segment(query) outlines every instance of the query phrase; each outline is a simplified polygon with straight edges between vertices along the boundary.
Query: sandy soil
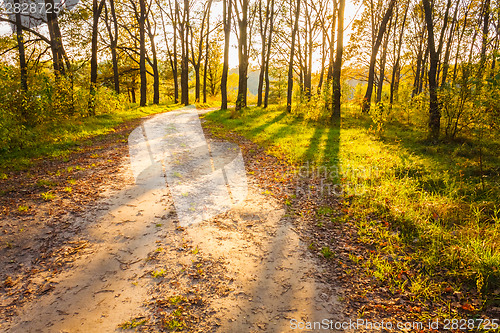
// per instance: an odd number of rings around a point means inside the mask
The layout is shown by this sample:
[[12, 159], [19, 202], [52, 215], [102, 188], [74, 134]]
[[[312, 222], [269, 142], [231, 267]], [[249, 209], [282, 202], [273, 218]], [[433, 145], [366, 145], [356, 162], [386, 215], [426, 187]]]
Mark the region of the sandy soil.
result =
[[160, 300], [173, 295], [195, 295], [191, 304], [199, 304], [199, 311], [186, 307], [183, 325], [181, 316], [179, 320], [187, 331], [222, 332], [289, 332], [292, 319], [300, 321], [343, 320], [342, 310], [334, 285], [321, 283], [317, 277], [319, 267], [283, 206], [264, 193], [249, 174], [247, 199], [225, 212], [202, 222], [183, 228], [179, 223], [170, 190], [154, 168], [145, 171], [140, 182], [136, 184], [128, 160], [124, 159], [121, 169], [123, 182], [100, 188], [103, 198], [93, 205], [87, 207], [79, 218], [69, 214], [62, 223], [77, 225], [79, 231], [71, 240], [85, 245], [67, 268], [49, 279], [43, 276], [38, 277], [46, 280], [44, 292], [20, 308], [17, 316], [10, 321], [1, 322], [0, 330], [8, 332], [111, 332], [123, 330], [118, 326], [135, 321], [142, 321], [137, 330], [154, 332], [168, 327], [169, 322], [157, 319], [167, 311], [168, 304], [159, 310]]

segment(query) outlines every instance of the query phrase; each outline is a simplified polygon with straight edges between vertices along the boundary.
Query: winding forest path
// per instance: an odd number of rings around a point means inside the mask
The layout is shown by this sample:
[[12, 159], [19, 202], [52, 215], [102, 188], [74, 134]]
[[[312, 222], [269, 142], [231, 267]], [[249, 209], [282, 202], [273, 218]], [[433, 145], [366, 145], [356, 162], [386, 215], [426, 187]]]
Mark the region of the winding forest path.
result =
[[[84, 241], [86, 245], [73, 260], [70, 269], [64, 269], [48, 281], [49, 285], [43, 293], [20, 307], [17, 316], [0, 326], [0, 330], [8, 332], [112, 332], [130, 328], [140, 331], [156, 332], [162, 329], [183, 329], [200, 332], [291, 332], [291, 320], [303, 321], [342, 320], [341, 308], [333, 285], [319, 282], [317, 264], [283, 206], [263, 191], [250, 173], [241, 177], [236, 147], [204, 137], [196, 110], [189, 108], [158, 115], [148, 120], [150, 128], [142, 124], [141, 138], [132, 138], [132, 168], [129, 159], [124, 159], [121, 169], [123, 183], [103, 186], [101, 199], [89, 207], [78, 217], [68, 216], [66, 222], [80, 227], [74, 241]], [[189, 138], [178, 136], [187, 128], [196, 132], [201, 143], [205, 140], [209, 151], [196, 149], [199, 142], [189, 142]], [[162, 156], [168, 162], [156, 163], [154, 150], [166, 146], [171, 150]], [[133, 158], [149, 151], [151, 160], [142, 165]], [[153, 138], [146, 133], [153, 128], [161, 130], [159, 136]], [[203, 179], [196, 190], [196, 179]]]

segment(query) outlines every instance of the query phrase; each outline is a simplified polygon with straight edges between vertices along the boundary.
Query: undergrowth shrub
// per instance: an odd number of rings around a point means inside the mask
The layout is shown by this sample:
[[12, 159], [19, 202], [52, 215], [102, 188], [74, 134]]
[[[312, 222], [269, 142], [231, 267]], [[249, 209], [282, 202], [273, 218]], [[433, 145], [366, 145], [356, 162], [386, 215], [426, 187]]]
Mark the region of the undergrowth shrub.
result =
[[[62, 122], [75, 121], [88, 115], [88, 90], [74, 85], [71, 75], [61, 76], [56, 80], [50, 75], [44, 72], [38, 73], [29, 73], [28, 92], [21, 91], [17, 73], [10, 67], [5, 65], [0, 65], [0, 109], [0, 152], [6, 153], [24, 148], [39, 140], [41, 136], [47, 135], [42, 130], [58, 125]], [[100, 87], [97, 92], [96, 114], [115, 113], [123, 111], [126, 104], [126, 95], [117, 96], [111, 89]]]

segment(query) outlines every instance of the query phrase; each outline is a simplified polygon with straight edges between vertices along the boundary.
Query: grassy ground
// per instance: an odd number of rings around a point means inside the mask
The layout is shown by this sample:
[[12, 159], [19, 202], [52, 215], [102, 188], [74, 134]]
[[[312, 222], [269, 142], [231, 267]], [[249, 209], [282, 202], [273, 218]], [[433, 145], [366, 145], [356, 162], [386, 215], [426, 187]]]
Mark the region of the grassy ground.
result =
[[23, 148], [13, 151], [5, 151], [0, 149], [0, 172], [24, 169], [28, 168], [34, 160], [66, 156], [71, 152], [77, 150], [89, 140], [95, 137], [109, 133], [119, 124], [148, 115], [164, 112], [175, 108], [182, 107], [178, 104], [170, 104], [166, 105], [154, 105], [145, 107], [131, 106], [120, 112], [112, 112], [98, 115], [94, 117], [64, 120], [37, 127], [26, 131], [26, 138], [23, 140], [24, 144]]
[[344, 107], [341, 129], [302, 120], [287, 114], [281, 106], [273, 106], [265, 110], [258, 108], [247, 108], [238, 118], [232, 119], [229, 111], [216, 111], [205, 116], [209, 122], [220, 123], [254, 141], [267, 147], [268, 152], [286, 158], [290, 163], [302, 164], [301, 174], [324, 177], [342, 186], [325, 188], [326, 192], [341, 197], [345, 216], [356, 222], [360, 240], [373, 246], [376, 250], [364, 257], [353, 259], [366, 268], [365, 272], [383, 282], [392, 291], [409, 291], [413, 297], [435, 302], [443, 292], [456, 292], [463, 290], [475, 300], [461, 304], [473, 313], [486, 307], [497, 307], [500, 302], [500, 160], [497, 153], [500, 149], [500, 140], [493, 135], [482, 143], [480, 151], [476, 142], [470, 138], [430, 145], [426, 140], [425, 129], [414, 125], [395, 122], [383, 124], [383, 131], [379, 131], [368, 116], [357, 113], [354, 108]]

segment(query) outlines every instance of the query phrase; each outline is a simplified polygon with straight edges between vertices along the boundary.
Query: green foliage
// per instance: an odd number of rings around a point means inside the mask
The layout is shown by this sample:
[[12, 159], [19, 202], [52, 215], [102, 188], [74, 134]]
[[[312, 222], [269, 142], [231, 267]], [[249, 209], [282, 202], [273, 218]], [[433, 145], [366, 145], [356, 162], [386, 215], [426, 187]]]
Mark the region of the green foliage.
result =
[[298, 101], [296, 105], [292, 109], [292, 113], [297, 116], [299, 116], [306, 120], [310, 120], [318, 122], [327, 122], [331, 114], [327, 107], [328, 99], [326, 94], [321, 95], [315, 94], [312, 95], [310, 100], [309, 100], [299, 92]]
[[370, 108], [370, 115], [372, 120], [375, 125], [375, 128], [376, 132], [382, 132], [384, 124], [387, 122], [388, 116], [388, 109], [383, 102], [379, 102], [375, 107]]
[[153, 278], [157, 278], [162, 277], [166, 274], [166, 271], [163, 269], [162, 269], [158, 271], [152, 271], [151, 274]]
[[324, 258], [328, 259], [334, 256], [336, 254], [327, 246], [323, 246], [321, 250], [321, 254], [322, 254]]
[[[384, 123], [384, 135], [378, 135], [369, 130], [373, 120], [366, 115], [359, 115], [358, 107], [343, 107], [342, 127], [339, 132], [327, 126], [283, 113], [284, 107], [264, 109], [252, 108], [245, 111], [239, 119], [230, 119], [228, 111], [217, 111], [207, 115], [208, 125], [222, 137], [230, 128], [265, 146], [268, 153], [283, 157], [293, 163], [301, 164], [309, 160], [313, 166], [326, 166], [340, 173], [339, 178], [350, 203], [342, 210], [357, 223], [360, 240], [372, 244], [384, 244], [376, 248], [381, 255], [396, 258], [410, 256], [408, 260], [390, 262], [382, 258], [373, 258], [370, 271], [380, 279], [390, 281], [391, 288], [401, 288], [400, 271], [409, 269], [418, 263], [421, 275], [413, 277], [412, 291], [427, 295], [439, 285], [429, 285], [438, 277], [454, 284], [466, 282], [475, 287], [481, 276], [481, 287], [485, 296], [500, 285], [500, 235], [498, 227], [500, 212], [500, 189], [497, 185], [500, 178], [498, 167], [500, 146], [499, 136], [493, 131], [481, 142], [474, 136], [459, 141], [443, 142], [430, 146], [425, 142], [426, 126], [407, 125], [405, 118]], [[415, 109], [420, 102], [427, 112], [424, 94], [415, 98]], [[482, 147], [482, 172], [478, 161], [478, 145]], [[411, 122], [417, 122], [416, 110], [411, 109]], [[221, 122], [226, 129], [211, 126]], [[321, 208], [317, 214], [325, 214]]]
[[133, 318], [132, 320], [128, 321], [125, 322], [117, 326], [120, 328], [124, 330], [127, 329], [133, 329], [139, 326], [143, 325], [147, 323], [147, 319], [143, 319], [142, 317], [138, 318]]

